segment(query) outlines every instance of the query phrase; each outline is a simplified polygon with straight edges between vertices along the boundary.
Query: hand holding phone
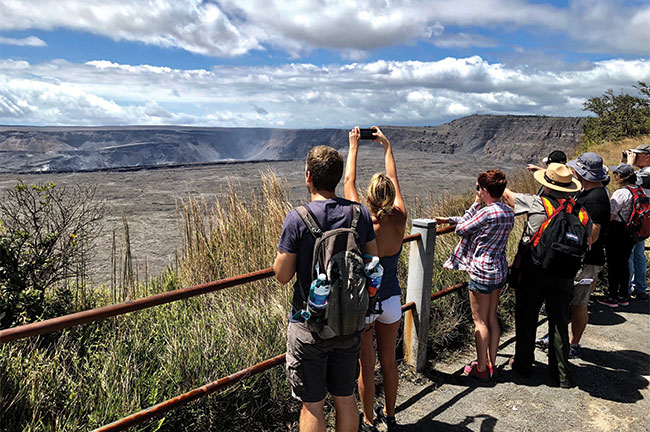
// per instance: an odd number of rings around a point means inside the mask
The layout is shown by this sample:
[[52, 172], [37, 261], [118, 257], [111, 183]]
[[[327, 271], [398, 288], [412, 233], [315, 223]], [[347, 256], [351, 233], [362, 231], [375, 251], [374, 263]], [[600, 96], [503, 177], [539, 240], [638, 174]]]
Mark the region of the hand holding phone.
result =
[[364, 128], [360, 129], [360, 139], [363, 140], [372, 140], [376, 139], [376, 136], [374, 136], [375, 131], [376, 133], [376, 128], [372, 127], [374, 128]]

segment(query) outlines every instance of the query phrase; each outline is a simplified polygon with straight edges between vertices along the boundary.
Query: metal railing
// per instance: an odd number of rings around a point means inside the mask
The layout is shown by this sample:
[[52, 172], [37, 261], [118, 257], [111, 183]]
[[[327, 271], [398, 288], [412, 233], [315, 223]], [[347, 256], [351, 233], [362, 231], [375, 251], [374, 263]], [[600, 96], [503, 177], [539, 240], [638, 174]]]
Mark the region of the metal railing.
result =
[[[152, 307], [217, 291], [274, 276], [273, 268], [266, 268], [255, 272], [167, 292], [135, 300], [80, 312], [0, 331], [0, 343], [5, 343], [33, 336], [40, 335], [71, 327]], [[286, 353], [277, 356], [200, 387], [99, 428], [95, 431], [119, 431], [141, 423], [200, 398], [232, 386], [244, 379], [272, 368], [285, 362]], [[434, 221], [425, 220], [431, 238], [429, 243], [434, 247], [436, 235], [454, 232], [454, 227], [436, 228]], [[426, 294], [428, 301], [439, 298], [457, 291], [466, 286], [468, 282], [464, 282], [433, 294]], [[421, 319], [410, 319], [415, 329], [409, 332], [421, 339], [424, 325], [428, 332], [428, 313], [426, 323]], [[415, 301], [407, 301], [402, 307], [402, 312], [409, 312], [411, 316], [423, 311], [422, 305]], [[416, 233], [404, 237], [403, 243], [423, 240], [423, 233]], [[415, 357], [420, 356], [422, 351], [426, 351], [426, 343], [416, 347]], [[416, 282], [426, 287], [428, 282], [426, 276]], [[433, 247], [427, 252], [433, 256]], [[432, 286], [429, 282], [428, 292]], [[429, 267], [433, 264], [431, 259]]]

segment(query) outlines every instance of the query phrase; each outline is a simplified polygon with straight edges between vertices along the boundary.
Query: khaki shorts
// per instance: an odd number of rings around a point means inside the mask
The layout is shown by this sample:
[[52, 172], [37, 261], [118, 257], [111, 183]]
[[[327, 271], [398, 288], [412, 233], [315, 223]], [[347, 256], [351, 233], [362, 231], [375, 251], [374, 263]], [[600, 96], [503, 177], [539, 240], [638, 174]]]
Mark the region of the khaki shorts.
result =
[[597, 278], [598, 274], [602, 268], [602, 266], [596, 265], [584, 265], [577, 274], [574, 280], [574, 294], [570, 304], [573, 306], [580, 306], [588, 304], [593, 283]]
[[334, 396], [349, 396], [354, 393], [356, 382], [359, 372], [359, 357], [361, 337], [361, 333], [349, 336], [332, 338], [326, 340], [318, 338], [307, 329], [305, 323], [290, 322], [288, 326], [287, 341], [286, 370], [293, 397], [303, 402], [318, 402], [324, 399], [328, 392]]

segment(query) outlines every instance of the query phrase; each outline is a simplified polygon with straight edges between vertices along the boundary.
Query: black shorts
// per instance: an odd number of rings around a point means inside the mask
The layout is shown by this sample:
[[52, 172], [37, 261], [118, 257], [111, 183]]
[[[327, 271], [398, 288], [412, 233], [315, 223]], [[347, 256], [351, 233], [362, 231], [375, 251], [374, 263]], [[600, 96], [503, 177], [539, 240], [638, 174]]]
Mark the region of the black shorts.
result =
[[328, 392], [335, 396], [349, 396], [354, 393], [356, 381], [359, 373], [359, 357], [361, 337], [360, 333], [354, 335], [323, 340], [316, 337], [307, 329], [305, 323], [296, 323], [290, 322], [288, 327], [287, 340], [286, 370], [293, 397], [303, 402], [318, 402], [324, 399]]

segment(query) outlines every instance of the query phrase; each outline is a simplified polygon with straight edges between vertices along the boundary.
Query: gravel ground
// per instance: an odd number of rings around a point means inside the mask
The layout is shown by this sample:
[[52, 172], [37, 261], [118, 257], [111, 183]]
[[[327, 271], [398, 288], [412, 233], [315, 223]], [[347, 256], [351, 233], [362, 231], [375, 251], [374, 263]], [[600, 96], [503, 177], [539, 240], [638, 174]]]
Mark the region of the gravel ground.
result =
[[[629, 307], [612, 309], [591, 301], [589, 324], [581, 342], [582, 350], [581, 358], [572, 360], [575, 388], [562, 389], [553, 385], [546, 369], [547, 360], [545, 352], [537, 349], [534, 373], [530, 378], [522, 378], [508, 368], [507, 361], [514, 352], [514, 334], [503, 334], [498, 366], [500, 374], [496, 383], [484, 385], [461, 375], [463, 366], [474, 359], [473, 352], [445, 363], [429, 364], [423, 375], [402, 370], [396, 418], [406, 431], [650, 431], [650, 392], [648, 388], [650, 376], [650, 338], [648, 334], [649, 301], [633, 300]], [[545, 335], [548, 329], [543, 320], [538, 329], [538, 337]]]

